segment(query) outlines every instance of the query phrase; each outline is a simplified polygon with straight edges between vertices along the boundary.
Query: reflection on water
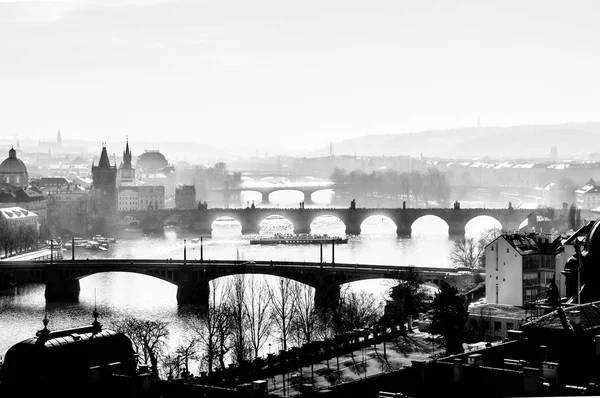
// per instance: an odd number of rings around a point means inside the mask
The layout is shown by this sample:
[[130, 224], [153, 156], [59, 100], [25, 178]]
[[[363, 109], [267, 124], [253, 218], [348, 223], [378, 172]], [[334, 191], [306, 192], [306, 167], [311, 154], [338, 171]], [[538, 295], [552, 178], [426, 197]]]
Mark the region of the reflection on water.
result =
[[[0, 297], [0, 354], [19, 341], [32, 336], [35, 332], [43, 327], [41, 320], [47, 312], [50, 321], [49, 328], [53, 330], [89, 324], [92, 320], [92, 313], [94, 306], [98, 307], [103, 325], [110, 326], [112, 320], [128, 315], [148, 319], [161, 319], [170, 322], [171, 345], [186, 337], [185, 319], [188, 315], [176, 303], [176, 286], [148, 276], [126, 273], [103, 273], [85, 277], [80, 281], [81, 289], [79, 303], [44, 303], [44, 285], [30, 285], [16, 288], [11, 295]], [[335, 245], [335, 263], [364, 263], [393, 265], [448, 266], [448, 255], [453, 243], [448, 237], [447, 226], [441, 219], [424, 217], [413, 224], [412, 238], [397, 238], [395, 224], [386, 217], [371, 217], [362, 224], [361, 236], [349, 236], [348, 244]], [[263, 246], [249, 244], [249, 236], [242, 236], [239, 222], [232, 220], [219, 220], [213, 224], [213, 236], [204, 236], [202, 242], [204, 259], [233, 259], [237, 257], [246, 260], [286, 260], [320, 262], [320, 245]], [[192, 243], [191, 239], [199, 236], [193, 233], [168, 229], [162, 237], [144, 237], [134, 240], [122, 239], [115, 243], [105, 252], [95, 252], [76, 249], [76, 258], [96, 257], [101, 258], [183, 258], [185, 244], [188, 259], [200, 259], [200, 243]], [[338, 218], [324, 216], [316, 219], [310, 227], [314, 233], [345, 236], [345, 226]], [[352, 283], [351, 288], [373, 292], [382, 302], [391, 282], [383, 280], [372, 280]], [[284, 218], [265, 219], [261, 226], [261, 233], [293, 232], [293, 226]], [[487, 217], [479, 217], [467, 225], [466, 237], [477, 236], [485, 229], [499, 226], [496, 221]], [[324, 245], [323, 262], [332, 262], [331, 245]]]

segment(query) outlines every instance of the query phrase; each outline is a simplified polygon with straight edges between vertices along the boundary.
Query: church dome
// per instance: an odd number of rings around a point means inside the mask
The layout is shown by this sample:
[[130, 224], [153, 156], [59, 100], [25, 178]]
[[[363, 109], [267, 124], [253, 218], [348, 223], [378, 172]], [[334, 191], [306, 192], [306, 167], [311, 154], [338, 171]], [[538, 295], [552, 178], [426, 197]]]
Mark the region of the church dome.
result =
[[12, 147], [9, 151], [9, 157], [0, 164], [0, 182], [12, 185], [16, 187], [27, 188], [28, 184], [28, 174], [26, 166], [21, 160], [16, 157], [16, 150]]
[[168, 163], [164, 155], [157, 150], [153, 151], [146, 151], [138, 157], [137, 162], [137, 167], [147, 170], [158, 170], [163, 168], [168, 165]]

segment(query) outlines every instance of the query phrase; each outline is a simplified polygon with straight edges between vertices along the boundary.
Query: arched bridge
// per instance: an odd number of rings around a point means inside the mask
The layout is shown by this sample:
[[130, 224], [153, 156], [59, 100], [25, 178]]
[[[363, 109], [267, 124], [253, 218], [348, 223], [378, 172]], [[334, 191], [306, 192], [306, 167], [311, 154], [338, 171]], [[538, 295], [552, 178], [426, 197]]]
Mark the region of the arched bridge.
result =
[[215, 191], [219, 191], [226, 197], [231, 194], [246, 191], [257, 192], [261, 194], [261, 204], [269, 204], [269, 195], [274, 192], [281, 191], [298, 191], [303, 192], [305, 204], [312, 204], [312, 194], [315, 192], [328, 189], [335, 189], [344, 186], [343, 184], [327, 183], [316, 184], [316, 183], [293, 184], [287, 183], [279, 183], [281, 184], [261, 185], [254, 186], [250, 185], [233, 188], [215, 189]]
[[[210, 281], [225, 276], [240, 274], [263, 274], [288, 278], [315, 287], [315, 304], [326, 305], [338, 299], [340, 294], [340, 285], [360, 280], [381, 278], [398, 279], [402, 271], [410, 267], [360, 264], [255, 261], [194, 260], [114, 259], [92, 259], [88, 260], [33, 261], [4, 261], [0, 263], [0, 286], [5, 288], [11, 284], [38, 283], [46, 284], [45, 296], [47, 301], [77, 301], [80, 292], [79, 279], [98, 273], [107, 272], [130, 272], [152, 276], [177, 285], [177, 300], [179, 304], [190, 304], [207, 305], [209, 299]], [[414, 267], [422, 276], [423, 280], [437, 283], [445, 277], [457, 273], [456, 268]]]
[[162, 231], [164, 225], [170, 224], [184, 226], [202, 234], [212, 234], [212, 223], [223, 217], [232, 218], [240, 222], [243, 234], [258, 234], [260, 230], [260, 223], [269, 216], [277, 215], [284, 217], [293, 223], [295, 233], [311, 233], [311, 224], [318, 216], [333, 216], [339, 218], [345, 225], [345, 234], [356, 235], [361, 234], [361, 224], [370, 216], [387, 216], [396, 224], [398, 236], [410, 236], [413, 223], [419, 218], [429, 215], [437, 216], [446, 222], [451, 236], [457, 236], [464, 235], [466, 224], [472, 219], [478, 216], [490, 216], [497, 220], [505, 230], [517, 230], [522, 222], [531, 218], [535, 219], [535, 210], [509, 208], [505, 209], [423, 209], [401, 208], [356, 208], [352, 209], [334, 208], [291, 208], [287, 209], [273, 208], [250, 208], [226, 209], [212, 208], [199, 210], [178, 210], [172, 209], [120, 212], [120, 218], [137, 221], [142, 229], [146, 232]]

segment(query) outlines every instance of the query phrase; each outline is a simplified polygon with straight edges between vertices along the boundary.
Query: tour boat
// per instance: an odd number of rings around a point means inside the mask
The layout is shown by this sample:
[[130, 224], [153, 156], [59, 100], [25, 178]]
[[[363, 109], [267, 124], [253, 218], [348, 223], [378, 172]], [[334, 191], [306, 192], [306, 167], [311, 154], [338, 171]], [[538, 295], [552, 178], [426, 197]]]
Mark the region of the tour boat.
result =
[[191, 238], [191, 243], [197, 243], [201, 240], [198, 238], [193, 238], [192, 240]]
[[273, 236], [250, 239], [250, 244], [316, 244], [347, 243], [349, 239], [336, 236], [329, 236], [326, 234], [322, 235], [308, 234], [284, 234], [278, 233]]

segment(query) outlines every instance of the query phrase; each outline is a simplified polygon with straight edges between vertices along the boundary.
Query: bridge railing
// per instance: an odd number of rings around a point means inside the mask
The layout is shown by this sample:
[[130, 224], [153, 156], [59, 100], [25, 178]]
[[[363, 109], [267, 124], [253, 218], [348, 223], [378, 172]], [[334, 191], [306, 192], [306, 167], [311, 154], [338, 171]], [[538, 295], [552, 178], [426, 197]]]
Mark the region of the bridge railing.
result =
[[210, 260], [156, 259], [81, 259], [74, 260], [64, 259], [62, 260], [55, 260], [51, 263], [47, 260], [15, 261], [5, 260], [0, 263], [0, 268], [24, 268], [39, 267], [40, 265], [55, 266], [105, 265], [150, 266], [172, 265], [181, 266], [187, 265], [220, 266], [247, 266], [268, 268], [273, 266], [298, 269], [315, 268], [330, 268], [346, 270], [362, 271], [399, 272], [412, 268], [419, 272], [430, 273], [458, 273], [459, 269], [447, 267], [413, 266], [391, 265], [347, 263], [329, 263], [292, 261], [252, 260]]

